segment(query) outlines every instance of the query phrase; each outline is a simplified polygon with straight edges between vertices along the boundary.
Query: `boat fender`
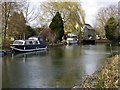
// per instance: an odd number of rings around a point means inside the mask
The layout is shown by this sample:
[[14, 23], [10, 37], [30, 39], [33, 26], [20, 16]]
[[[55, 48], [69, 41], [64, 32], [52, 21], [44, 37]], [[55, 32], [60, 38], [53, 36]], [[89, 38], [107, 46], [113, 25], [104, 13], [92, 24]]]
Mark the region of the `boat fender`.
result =
[[24, 51], [26, 49], [24, 46]]

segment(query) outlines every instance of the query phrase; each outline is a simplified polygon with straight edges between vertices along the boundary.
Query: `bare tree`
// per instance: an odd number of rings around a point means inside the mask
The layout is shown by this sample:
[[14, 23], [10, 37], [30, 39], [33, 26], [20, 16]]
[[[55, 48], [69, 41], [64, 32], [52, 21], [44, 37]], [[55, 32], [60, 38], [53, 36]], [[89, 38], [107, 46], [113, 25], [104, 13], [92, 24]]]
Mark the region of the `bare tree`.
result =
[[[24, 8], [23, 7], [22, 12], [24, 12], [25, 20], [26, 20], [26, 24], [31, 24], [29, 23], [37, 19], [39, 15], [40, 12], [36, 9], [38, 8], [31, 8], [30, 3], [31, 2], [26, 2]], [[36, 11], [38, 12], [35, 12]]]
[[15, 12], [19, 12], [22, 6], [23, 6], [22, 2], [2, 2], [2, 28], [3, 38], [5, 41], [3, 42], [6, 42], [7, 31], [9, 19], [11, 15]]
[[118, 19], [118, 10], [117, 6], [113, 5], [109, 5], [111, 6], [100, 8], [100, 10], [98, 12], [97, 18], [96, 18], [98, 21], [100, 23], [104, 26], [107, 20], [111, 17], [114, 17], [117, 21]]
[[12, 3], [11, 3], [6, 2], [2, 3], [2, 27], [4, 38], [5, 41], [6, 39], [6, 31], [8, 26], [8, 22], [10, 15], [12, 7]]
[[117, 21], [118, 19], [118, 7], [115, 5], [109, 5], [111, 6], [105, 7], [100, 8], [97, 15], [95, 24], [94, 25], [95, 28], [100, 35], [103, 36], [105, 35], [104, 27], [107, 21], [110, 17], [114, 17]]

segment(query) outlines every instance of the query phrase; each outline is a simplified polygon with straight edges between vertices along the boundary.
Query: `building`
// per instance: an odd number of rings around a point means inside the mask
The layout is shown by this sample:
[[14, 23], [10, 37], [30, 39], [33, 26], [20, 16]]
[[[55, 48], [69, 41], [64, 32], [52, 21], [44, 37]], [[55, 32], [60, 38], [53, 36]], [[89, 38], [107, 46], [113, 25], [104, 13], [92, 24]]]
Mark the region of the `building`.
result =
[[87, 43], [86, 44], [88, 43], [95, 44], [95, 30], [91, 25], [87, 24], [86, 23], [83, 27], [83, 44]]

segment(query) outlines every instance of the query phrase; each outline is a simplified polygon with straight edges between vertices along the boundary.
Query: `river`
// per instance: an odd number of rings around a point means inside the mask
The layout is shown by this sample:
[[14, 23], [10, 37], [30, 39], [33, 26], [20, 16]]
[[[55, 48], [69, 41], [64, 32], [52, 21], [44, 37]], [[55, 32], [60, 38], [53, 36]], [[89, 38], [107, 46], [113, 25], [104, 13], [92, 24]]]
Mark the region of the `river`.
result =
[[42, 51], [25, 53], [8, 55], [3, 57], [2, 60], [2, 87], [5, 88], [60, 88], [70, 88], [74, 86], [77, 82], [81, 81], [83, 76], [87, 75], [91, 75], [103, 65], [107, 57], [111, 56], [112, 53], [117, 53], [118, 51], [118, 47], [116, 46], [112, 46], [110, 49], [110, 45], [102, 44], [99, 44], [95, 45], [79, 45], [65, 46], [50, 48], [46, 51]]

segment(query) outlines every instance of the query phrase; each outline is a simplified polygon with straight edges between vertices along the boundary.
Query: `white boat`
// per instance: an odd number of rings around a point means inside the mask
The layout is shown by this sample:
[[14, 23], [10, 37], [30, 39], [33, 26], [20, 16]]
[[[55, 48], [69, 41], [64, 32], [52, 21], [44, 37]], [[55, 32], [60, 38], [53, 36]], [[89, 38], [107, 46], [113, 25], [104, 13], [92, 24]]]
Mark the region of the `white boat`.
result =
[[67, 36], [66, 42], [68, 45], [73, 44], [78, 44], [79, 40], [78, 42], [78, 36], [75, 34], [69, 33]]
[[19, 52], [25, 52], [38, 51], [47, 49], [47, 45], [45, 41], [44, 42], [43, 38], [39, 37], [31, 37], [27, 40], [16, 40], [13, 42], [14, 43], [10, 45], [10, 49], [11, 47], [12, 51]]

